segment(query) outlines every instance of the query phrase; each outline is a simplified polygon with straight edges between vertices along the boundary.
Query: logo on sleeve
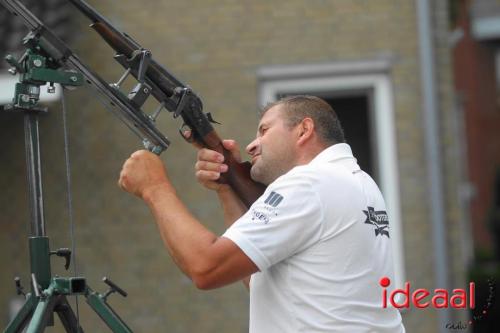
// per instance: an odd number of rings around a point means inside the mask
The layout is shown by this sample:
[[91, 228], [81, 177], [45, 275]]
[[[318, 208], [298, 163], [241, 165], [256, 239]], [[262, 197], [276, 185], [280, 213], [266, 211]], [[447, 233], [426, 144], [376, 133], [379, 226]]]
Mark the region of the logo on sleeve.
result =
[[255, 220], [265, 223], [263, 224], [266, 224], [270, 222], [270, 216], [264, 212], [253, 209], [252, 212], [252, 221], [256, 221]]
[[364, 223], [373, 225], [375, 228], [375, 236], [382, 235], [386, 235], [389, 239], [389, 222], [388, 217], [386, 211], [375, 211], [373, 207], [367, 207], [367, 210], [363, 210], [363, 212], [366, 216]]
[[261, 204], [257, 207], [252, 209], [251, 213], [252, 215], [252, 221], [256, 220], [264, 223], [265, 224], [269, 223], [273, 217], [278, 216], [278, 210], [277, 206], [281, 203], [284, 198], [283, 196], [276, 192], [272, 191], [264, 201], [264, 205]]
[[264, 202], [264, 203], [269, 205], [273, 207], [277, 207], [283, 199], [283, 196], [276, 192], [272, 191]]

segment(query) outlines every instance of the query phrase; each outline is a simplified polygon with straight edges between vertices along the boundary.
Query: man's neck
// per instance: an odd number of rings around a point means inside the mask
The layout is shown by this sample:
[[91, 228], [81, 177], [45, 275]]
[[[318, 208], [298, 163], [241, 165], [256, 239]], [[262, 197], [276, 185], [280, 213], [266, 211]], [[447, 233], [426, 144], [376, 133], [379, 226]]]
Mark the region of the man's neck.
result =
[[329, 147], [329, 146], [322, 144], [314, 144], [303, 148], [299, 153], [297, 160], [296, 166], [309, 164], [314, 158], [324, 150]]

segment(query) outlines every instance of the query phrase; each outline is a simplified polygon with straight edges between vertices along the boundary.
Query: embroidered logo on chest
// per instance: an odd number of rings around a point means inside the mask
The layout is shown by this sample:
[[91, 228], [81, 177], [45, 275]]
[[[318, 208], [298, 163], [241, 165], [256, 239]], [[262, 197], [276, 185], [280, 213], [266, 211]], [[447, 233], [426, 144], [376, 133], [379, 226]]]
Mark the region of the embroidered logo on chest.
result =
[[367, 207], [367, 210], [363, 210], [363, 212], [366, 216], [365, 224], [372, 224], [375, 228], [375, 236], [382, 235], [389, 237], [389, 220], [386, 211], [375, 211], [373, 207]]

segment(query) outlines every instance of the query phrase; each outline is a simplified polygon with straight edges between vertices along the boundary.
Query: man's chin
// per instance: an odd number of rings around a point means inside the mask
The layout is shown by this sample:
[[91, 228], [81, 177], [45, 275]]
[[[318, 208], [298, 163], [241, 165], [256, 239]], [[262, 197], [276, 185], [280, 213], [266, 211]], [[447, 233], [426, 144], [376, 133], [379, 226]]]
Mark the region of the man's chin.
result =
[[[256, 182], [262, 183], [264, 184], [263, 178], [261, 173], [259, 172], [259, 168], [255, 166], [254, 164], [250, 170], [250, 176], [252, 180]], [[265, 185], [267, 185], [266, 183]]]

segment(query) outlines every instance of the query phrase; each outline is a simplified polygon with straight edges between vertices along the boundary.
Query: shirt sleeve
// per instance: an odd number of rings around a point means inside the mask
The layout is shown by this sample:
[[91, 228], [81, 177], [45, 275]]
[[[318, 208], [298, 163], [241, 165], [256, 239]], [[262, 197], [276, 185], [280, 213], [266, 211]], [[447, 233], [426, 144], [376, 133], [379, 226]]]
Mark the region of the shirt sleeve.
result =
[[279, 178], [267, 188], [264, 194], [252, 205], [248, 211], [229, 228], [225, 232], [223, 236], [233, 241], [256, 265], [261, 271], [307, 248], [321, 239], [323, 212], [319, 198], [307, 176], [296, 173], [292, 175], [288, 174]]

